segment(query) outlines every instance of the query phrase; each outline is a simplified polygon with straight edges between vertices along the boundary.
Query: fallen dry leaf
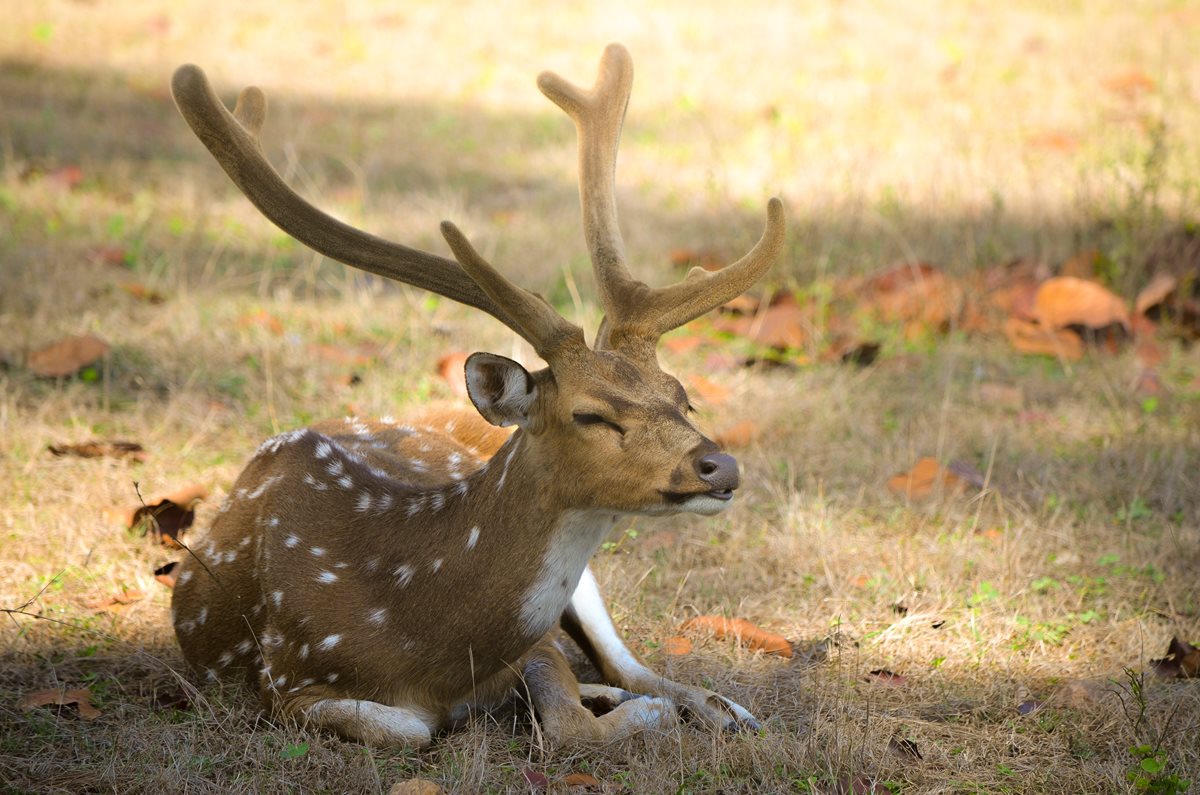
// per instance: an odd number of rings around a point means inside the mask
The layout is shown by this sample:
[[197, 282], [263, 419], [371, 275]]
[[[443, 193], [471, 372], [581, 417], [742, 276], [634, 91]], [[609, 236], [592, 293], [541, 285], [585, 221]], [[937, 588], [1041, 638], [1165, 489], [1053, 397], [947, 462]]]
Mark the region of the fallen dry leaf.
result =
[[186, 711], [191, 708], [190, 697], [184, 689], [178, 686], [171, 689], [158, 691], [154, 694], [151, 704], [152, 708], [157, 711], [175, 710], [180, 711]]
[[108, 343], [92, 335], [66, 337], [30, 353], [28, 364], [29, 369], [36, 375], [43, 377], [61, 377], [71, 375], [95, 363], [109, 351]]
[[753, 420], [744, 420], [714, 434], [713, 439], [721, 448], [734, 448], [745, 447], [752, 443], [759, 433], [759, 426]]
[[1117, 323], [1128, 330], [1131, 321], [1125, 301], [1095, 281], [1073, 277], [1062, 276], [1048, 279], [1039, 286], [1035, 299], [1035, 315], [1042, 326], [1048, 329], [1061, 329], [1074, 324], [1097, 330]]
[[895, 735], [889, 739], [888, 746], [889, 750], [903, 757], [907, 757], [915, 759], [923, 759], [923, 756], [915, 742], [910, 739]]
[[1065, 361], [1076, 361], [1082, 358], [1084, 350], [1082, 339], [1074, 332], [1068, 329], [1049, 330], [1036, 323], [1027, 322], [1015, 317], [1010, 317], [1005, 323], [1004, 329], [1006, 337], [1016, 350], [1023, 353], [1055, 356]]
[[178, 561], [171, 561], [155, 569], [153, 573], [155, 580], [169, 588], [174, 588], [178, 577], [178, 571], [180, 564]]
[[125, 606], [142, 599], [146, 596], [143, 591], [132, 589], [123, 589], [116, 594], [86, 599], [83, 603], [85, 607], [92, 609], [102, 609], [115, 606]]
[[1111, 689], [1111, 685], [1104, 681], [1078, 679], [1068, 681], [1061, 684], [1052, 696], [1053, 700], [1068, 707], [1076, 709], [1085, 709], [1090, 707], [1101, 699]]
[[865, 678], [866, 681], [891, 687], [901, 687], [907, 684], [907, 677], [887, 669], [875, 669], [868, 672]]
[[163, 303], [166, 299], [161, 293], [150, 289], [141, 284], [130, 282], [119, 285], [119, 288], [137, 300], [155, 305]]
[[678, 335], [667, 337], [662, 340], [662, 344], [670, 351], [677, 354], [683, 354], [688, 353], [697, 348], [706, 341], [705, 338], [695, 334], [688, 334], [686, 335]]
[[887, 488], [894, 493], [912, 499], [924, 498], [933, 493], [939, 486], [947, 491], [959, 488], [964, 484], [963, 480], [953, 472], [942, 467], [935, 458], [925, 457], [918, 460], [908, 472], [898, 474], [887, 480]]
[[663, 652], [668, 655], [677, 656], [689, 654], [693, 650], [693, 646], [691, 642], [688, 638], [681, 636], [673, 636], [663, 641], [661, 648]]
[[1144, 72], [1138, 69], [1132, 69], [1113, 74], [1105, 78], [1102, 82], [1103, 88], [1128, 100], [1134, 99], [1145, 93], [1153, 92], [1157, 87], [1156, 81]]
[[86, 689], [48, 689], [27, 694], [21, 699], [20, 706], [25, 711], [47, 706], [74, 707], [83, 720], [93, 720], [101, 716], [101, 712], [92, 704], [90, 691]]
[[461, 398], [468, 398], [468, 393], [465, 378], [465, 363], [470, 354], [463, 352], [453, 352], [443, 356], [438, 360], [437, 367], [438, 372], [442, 379], [446, 381], [452, 393]]
[[1027, 134], [1024, 140], [1028, 146], [1034, 148], [1065, 153], [1073, 152], [1078, 147], [1080, 142], [1078, 137], [1069, 133], [1057, 130], [1044, 130]]
[[754, 296], [746, 294], [742, 294], [720, 306], [720, 311], [735, 314], [752, 314], [758, 310], [761, 303], [760, 299]]
[[712, 405], [719, 405], [727, 401], [731, 394], [731, 390], [725, 386], [700, 375], [696, 375], [690, 378], [689, 382], [692, 389], [705, 402]]
[[93, 248], [88, 255], [90, 260], [94, 263], [117, 267], [121, 267], [125, 266], [129, 258], [129, 252], [125, 247], [116, 245], [104, 245]]
[[671, 251], [668, 257], [673, 267], [686, 268], [699, 267], [707, 271], [716, 271], [724, 267], [726, 263], [722, 260], [716, 252], [710, 249], [703, 249], [679, 248]]
[[1200, 677], [1200, 649], [1174, 636], [1169, 645], [1166, 657], [1150, 661], [1152, 668], [1157, 675], [1164, 678], [1193, 678]]
[[1168, 273], [1160, 273], [1154, 275], [1151, 280], [1138, 294], [1134, 303], [1134, 313], [1140, 315], [1144, 315], [1153, 309], [1163, 304], [1175, 291], [1179, 283], [1178, 278]]
[[114, 458], [129, 458], [136, 461], [144, 461], [148, 458], [143, 446], [135, 442], [119, 440], [93, 440], [77, 444], [49, 445], [47, 449], [55, 456], [74, 456], [85, 458], [109, 457]]
[[320, 343], [313, 343], [308, 346], [308, 350], [321, 359], [339, 364], [354, 366], [362, 366], [370, 364], [380, 354], [380, 345], [370, 342], [364, 342], [351, 345], [343, 345]]
[[530, 789], [537, 790], [547, 789], [551, 780], [544, 774], [531, 768], [525, 768], [523, 771], [523, 776]]
[[793, 651], [791, 644], [782, 636], [765, 631], [754, 624], [743, 619], [731, 619], [714, 615], [707, 615], [691, 618], [680, 627], [682, 632], [695, 631], [707, 631], [719, 639], [730, 637], [754, 650], [759, 650], [788, 658], [792, 657]]
[[911, 328], [913, 333], [926, 329], [943, 330], [957, 314], [962, 300], [962, 289], [939, 268], [928, 263], [916, 262], [895, 266], [868, 279], [861, 289], [857, 291], [860, 307], [876, 312], [884, 321], [905, 323], [907, 329]]
[[757, 344], [777, 349], [799, 348], [804, 345], [806, 337], [805, 329], [812, 323], [808, 311], [792, 302], [784, 302], [772, 305], [763, 310], [751, 315], [719, 317], [714, 322], [714, 326], [719, 330], [749, 339]]
[[148, 533], [165, 546], [172, 547], [178, 546], [178, 538], [195, 522], [195, 504], [207, 497], [209, 491], [203, 486], [193, 485], [126, 511], [124, 519], [126, 525], [131, 528], [142, 528], [144, 534]]
[[598, 789], [602, 787], [601, 782], [593, 776], [585, 773], [577, 773], [569, 774], [561, 779], [561, 784], [569, 788], [575, 788]]

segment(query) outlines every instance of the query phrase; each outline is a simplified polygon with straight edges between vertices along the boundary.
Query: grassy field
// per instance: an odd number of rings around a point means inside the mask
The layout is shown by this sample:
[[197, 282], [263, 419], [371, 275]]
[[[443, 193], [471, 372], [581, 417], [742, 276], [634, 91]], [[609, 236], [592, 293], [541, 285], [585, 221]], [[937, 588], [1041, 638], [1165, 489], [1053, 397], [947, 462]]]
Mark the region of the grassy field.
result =
[[[874, 364], [714, 370], [704, 355], [663, 352], [663, 365], [686, 382], [700, 373], [730, 390], [726, 401], [701, 407], [701, 425], [716, 431], [749, 416], [765, 431], [737, 453], [745, 477], [738, 506], [717, 519], [640, 520], [605, 546], [593, 565], [624, 635], [659, 671], [728, 694], [765, 721], [758, 736], [712, 736], [691, 725], [602, 748], [552, 753], [540, 745], [522, 709], [480, 719], [422, 752], [371, 749], [269, 720], [241, 689], [199, 686], [184, 711], [161, 705], [190, 681], [167, 620], [170, 592], [151, 573], [175, 554], [113, 522], [113, 511], [196, 482], [213, 492], [198, 510], [201, 529], [263, 437], [329, 416], [403, 414], [453, 397], [435, 365], [449, 351], [487, 350], [531, 361], [533, 354], [495, 321], [322, 260], [262, 221], [188, 131], [166, 92], [171, 69], [185, 60], [201, 64], [229, 101], [248, 82], [264, 87], [272, 101], [264, 147], [293, 185], [344, 219], [387, 237], [446, 254], [436, 224], [454, 218], [496, 264], [592, 330], [599, 319], [578, 221], [573, 129], [532, 82], [545, 67], [586, 83], [606, 42], [624, 41], [638, 68], [617, 177], [625, 236], [637, 274], [655, 285], [680, 276], [669, 257], [679, 247], [736, 257], [757, 238], [767, 196], [785, 198], [791, 234], [769, 286], [816, 292], [900, 261], [927, 260], [961, 276], [1020, 256], [1054, 267], [1085, 247], [1100, 250], [1108, 284], [1127, 298], [1147, 281], [1156, 240], [1195, 217], [1200, 157], [1200, 11], [1185, 2], [741, 4], [735, 15], [715, 1], [533, 8], [519, 3], [293, 3], [285, 14], [243, 2], [31, 2], [9, 9], [0, 31], [0, 605], [12, 611], [0, 623], [0, 787], [12, 792], [375, 792], [416, 776], [462, 792], [528, 790], [527, 768], [553, 780], [584, 771], [620, 792], [1134, 792], [1135, 745], [1150, 744], [1166, 765], [1145, 791], [1167, 793], [1171, 775], [1200, 780], [1200, 682], [1156, 679], [1149, 669], [1173, 636], [1200, 641], [1200, 349], [1165, 340], [1161, 395], [1148, 400], [1130, 387], [1138, 368], [1129, 348], [1069, 364], [1016, 354], [1001, 337], [960, 333], [912, 339], [885, 327]], [[691, 655], [665, 656], [659, 647], [691, 615], [741, 616], [792, 639], [801, 652], [791, 662], [702, 638]], [[886, 490], [885, 481], [923, 455], [968, 462], [988, 477], [985, 487], [909, 501]], [[39, 379], [25, 368], [29, 352], [65, 335], [92, 332], [113, 345], [94, 378]], [[146, 462], [52, 457], [46, 446], [98, 437], [136, 440], [150, 451]], [[51, 687], [90, 688], [100, 718], [19, 707], [23, 694]], [[126, 607], [87, 607], [126, 588], [146, 594]], [[982, 386], [1014, 387], [1000, 403]]]

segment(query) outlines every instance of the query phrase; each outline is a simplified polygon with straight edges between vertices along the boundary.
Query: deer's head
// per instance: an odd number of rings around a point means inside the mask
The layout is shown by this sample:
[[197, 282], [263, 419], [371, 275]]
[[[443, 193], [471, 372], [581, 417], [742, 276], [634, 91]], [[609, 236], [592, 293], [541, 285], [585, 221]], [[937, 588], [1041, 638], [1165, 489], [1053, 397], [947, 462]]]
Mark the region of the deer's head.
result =
[[540, 89], [576, 122], [579, 137], [581, 202], [584, 230], [605, 316], [591, 348], [579, 327], [566, 320], [540, 296], [513, 284], [480, 256], [453, 223], [443, 222], [441, 230], [458, 262], [380, 239], [348, 226], [319, 211], [289, 189], [264, 157], [256, 137], [266, 117], [266, 98], [257, 88], [244, 89], [231, 116], [196, 66], [181, 66], [173, 80], [173, 93], [184, 117], [237, 185], [265, 215], [291, 235], [324, 254], [352, 266], [430, 290], [489, 313], [530, 342], [549, 367], [531, 373], [512, 360], [481, 352], [467, 359], [467, 389], [475, 406], [490, 423], [522, 427], [528, 456], [546, 470], [546, 486], [574, 506], [631, 513], [718, 512], [728, 505], [738, 484], [738, 464], [690, 422], [688, 396], [678, 380], [660, 370], [654, 350], [661, 335], [740, 295], [762, 276], [782, 251], [785, 227], [780, 199], [770, 199], [765, 232], [752, 250], [740, 260], [714, 273], [695, 268], [682, 282], [654, 289], [630, 276], [618, 224], [614, 185], [617, 146], [632, 83], [632, 61], [624, 47], [614, 44], [605, 50], [596, 84], [588, 91], [547, 72], [538, 79]]

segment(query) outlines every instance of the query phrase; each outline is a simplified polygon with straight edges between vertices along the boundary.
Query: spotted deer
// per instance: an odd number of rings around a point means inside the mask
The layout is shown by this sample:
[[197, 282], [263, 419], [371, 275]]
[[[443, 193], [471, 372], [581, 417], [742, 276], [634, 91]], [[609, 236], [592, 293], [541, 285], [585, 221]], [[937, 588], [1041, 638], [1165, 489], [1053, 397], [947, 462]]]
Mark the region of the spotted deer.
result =
[[[676, 720], [677, 709], [715, 727], [757, 726], [749, 711], [714, 692], [664, 679], [643, 663], [619, 637], [587, 563], [614, 525], [627, 515], [716, 514], [728, 508], [739, 484], [738, 463], [692, 425], [687, 392], [656, 361], [659, 337], [745, 292], [782, 252], [785, 224], [780, 199], [769, 200], [764, 235], [745, 257], [714, 273], [696, 269], [675, 285], [655, 289], [631, 277], [618, 224], [614, 180], [618, 142], [632, 82], [632, 60], [616, 43], [605, 49], [595, 86], [583, 89], [550, 72], [539, 76], [539, 89], [571, 117], [578, 130], [582, 221], [605, 316], [590, 348], [583, 333], [539, 296], [510, 282], [477, 252], [454, 224], [443, 221], [440, 230], [457, 261], [377, 238], [322, 213], [287, 186], [265, 157], [257, 139], [267, 113], [265, 95], [254, 86], [243, 90], [231, 115], [197, 66], [184, 65], [173, 75], [172, 92], [183, 117], [237, 186], [266, 217], [304, 244], [341, 263], [434, 292], [488, 313], [529, 342], [548, 366], [532, 373], [504, 356], [475, 352], [464, 365], [469, 398], [487, 424], [517, 429], [502, 438], [456, 433], [451, 425], [348, 419], [285, 433], [264, 442], [237, 480], [208, 533], [181, 566], [172, 606], [174, 628], [188, 663], [211, 679], [247, 677], [271, 711], [371, 744], [424, 746], [435, 732], [526, 692], [545, 736], [554, 743], [616, 739]], [[555, 632], [558, 625], [583, 649], [607, 684], [579, 685]]]

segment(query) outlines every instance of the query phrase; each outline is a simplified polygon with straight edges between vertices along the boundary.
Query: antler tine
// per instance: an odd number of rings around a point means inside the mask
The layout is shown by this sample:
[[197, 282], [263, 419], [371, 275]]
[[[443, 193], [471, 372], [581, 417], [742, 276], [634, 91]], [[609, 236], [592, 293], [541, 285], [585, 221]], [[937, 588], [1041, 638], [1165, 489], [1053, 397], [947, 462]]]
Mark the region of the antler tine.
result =
[[179, 67], [172, 78], [172, 92], [182, 116], [236, 185], [265, 216], [290, 235], [319, 252], [344, 264], [433, 292], [488, 313], [519, 333], [523, 333], [509, 316], [455, 261], [380, 238], [336, 220], [301, 198], [283, 180], [266, 159], [257, 137], [266, 117], [266, 96], [255, 86], [243, 90], [232, 115], [216, 95], [202, 70], [190, 64]]
[[582, 329], [566, 320], [539, 295], [518, 286], [507, 279], [476, 251], [464, 234], [451, 222], [445, 219], [440, 226], [441, 232], [462, 267], [497, 305], [505, 307], [512, 328], [532, 344], [539, 355], [548, 361], [565, 345], [574, 344], [585, 347]]
[[620, 233], [615, 195], [615, 168], [621, 130], [632, 85], [633, 69], [631, 56], [622, 45], [614, 43], [605, 48], [596, 82], [591, 90], [583, 89], [550, 72], [543, 72], [538, 79], [539, 89], [575, 121], [579, 142], [579, 186], [585, 238], [590, 252], [603, 307], [610, 315], [620, 303], [620, 296], [634, 281], [626, 268], [624, 244]]
[[631, 294], [621, 316], [615, 318], [611, 338], [616, 344], [623, 335], [655, 340], [664, 334], [726, 303], [749, 289], [770, 267], [778, 258], [784, 247], [786, 227], [782, 201], [775, 196], [768, 201], [766, 224], [762, 235], [751, 251], [737, 261], [713, 273], [698, 267], [693, 268], [682, 281], [664, 288], [648, 288]]

